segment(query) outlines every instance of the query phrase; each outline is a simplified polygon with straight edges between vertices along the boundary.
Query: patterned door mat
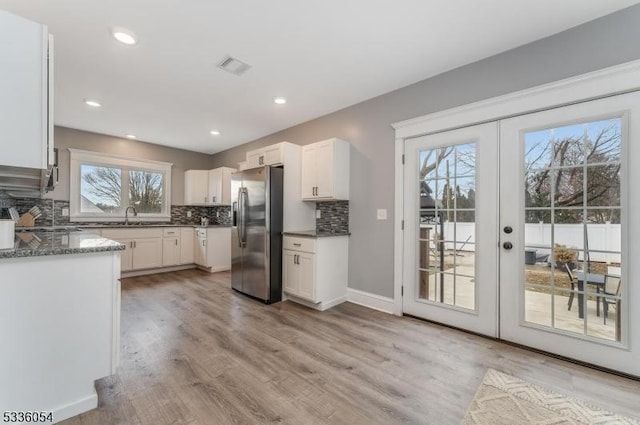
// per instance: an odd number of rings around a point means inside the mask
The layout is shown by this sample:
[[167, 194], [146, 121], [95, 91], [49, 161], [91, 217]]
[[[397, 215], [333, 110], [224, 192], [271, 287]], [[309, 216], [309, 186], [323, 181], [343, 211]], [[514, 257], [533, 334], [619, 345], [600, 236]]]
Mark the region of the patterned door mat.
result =
[[609, 425], [617, 424], [626, 425], [640, 425], [640, 420], [622, 416], [554, 392], [489, 368], [460, 425], [509, 425], [532, 424], [559, 425], [586, 424]]

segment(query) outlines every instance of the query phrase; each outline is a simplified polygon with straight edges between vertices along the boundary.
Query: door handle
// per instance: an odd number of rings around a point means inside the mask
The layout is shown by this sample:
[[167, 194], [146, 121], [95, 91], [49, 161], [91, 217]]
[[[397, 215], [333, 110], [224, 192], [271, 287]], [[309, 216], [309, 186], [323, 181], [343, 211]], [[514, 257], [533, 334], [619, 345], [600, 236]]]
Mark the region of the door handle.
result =
[[503, 248], [507, 250], [511, 250], [513, 248], [513, 244], [510, 242], [504, 242], [503, 244]]

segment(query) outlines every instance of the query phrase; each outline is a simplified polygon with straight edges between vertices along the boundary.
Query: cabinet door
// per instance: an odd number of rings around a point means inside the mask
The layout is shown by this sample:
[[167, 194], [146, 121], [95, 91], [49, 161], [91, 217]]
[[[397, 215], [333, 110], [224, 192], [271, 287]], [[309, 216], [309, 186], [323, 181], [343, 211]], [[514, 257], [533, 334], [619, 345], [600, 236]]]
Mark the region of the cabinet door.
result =
[[124, 239], [116, 241], [125, 245], [125, 251], [120, 251], [121, 255], [121, 272], [129, 271], [133, 269], [133, 240], [127, 240]]
[[162, 238], [150, 238], [148, 239], [138, 239], [134, 241], [133, 258], [133, 270], [161, 267], [162, 263]]
[[282, 154], [283, 150], [281, 144], [277, 144], [272, 146], [266, 147], [264, 150], [264, 165], [279, 165], [283, 163]]
[[208, 267], [211, 267], [216, 270], [221, 270], [230, 269], [231, 265], [231, 228], [212, 228], [207, 230], [207, 249], [206, 253], [208, 258], [207, 263]]
[[180, 264], [189, 264], [194, 263], [194, 228], [184, 228], [180, 230]]
[[162, 260], [162, 265], [166, 267], [167, 266], [171, 266], [179, 264], [180, 258], [180, 245], [178, 237], [172, 237], [163, 239]]
[[325, 198], [329, 198], [334, 196], [334, 147], [333, 142], [325, 142], [323, 143], [319, 143], [317, 147], [316, 191], [315, 193], [316, 197]]
[[215, 204], [222, 203], [222, 169], [218, 168], [209, 171], [208, 178], [208, 203]]
[[185, 172], [185, 204], [189, 205], [206, 204], [208, 200], [208, 192], [209, 170], [189, 170]]
[[295, 260], [298, 253], [294, 251], [288, 250], [283, 250], [283, 286], [285, 292], [294, 295], [299, 295], [299, 268]]
[[316, 280], [315, 269], [315, 255], [310, 253], [298, 252], [298, 262], [297, 267], [299, 270], [299, 286], [298, 293], [300, 297], [316, 302], [316, 295], [315, 284]]
[[195, 255], [195, 264], [205, 267], [209, 267], [207, 256], [207, 239], [196, 238]]
[[[0, 139], [0, 165], [41, 169], [46, 168], [47, 163], [48, 123], [48, 101], [49, 85], [47, 56], [48, 45], [47, 28], [42, 25], [4, 11], [0, 10], [0, 55], [2, 59], [0, 85], [0, 128], [2, 132]], [[20, 147], [16, 148], [18, 142]]]
[[257, 150], [253, 151], [248, 151], [246, 158], [246, 165], [247, 169], [257, 168], [263, 165], [264, 159], [264, 152], [261, 150]]
[[313, 199], [315, 196], [315, 191], [317, 176], [317, 147], [313, 145], [311, 146], [303, 146], [302, 151], [301, 182], [301, 195], [303, 199]]

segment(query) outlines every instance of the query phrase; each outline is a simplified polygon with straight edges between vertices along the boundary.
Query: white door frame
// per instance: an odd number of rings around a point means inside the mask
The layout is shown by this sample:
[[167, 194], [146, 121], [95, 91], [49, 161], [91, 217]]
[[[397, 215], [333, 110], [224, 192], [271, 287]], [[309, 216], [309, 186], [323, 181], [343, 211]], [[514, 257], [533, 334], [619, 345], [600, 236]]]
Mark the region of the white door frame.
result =
[[403, 257], [404, 234], [403, 229], [404, 215], [404, 182], [403, 161], [405, 140], [416, 137], [507, 118], [590, 100], [633, 91], [640, 91], [640, 60], [630, 62], [528, 89], [407, 120], [391, 124], [395, 131], [395, 163], [394, 242], [394, 314], [402, 316]]

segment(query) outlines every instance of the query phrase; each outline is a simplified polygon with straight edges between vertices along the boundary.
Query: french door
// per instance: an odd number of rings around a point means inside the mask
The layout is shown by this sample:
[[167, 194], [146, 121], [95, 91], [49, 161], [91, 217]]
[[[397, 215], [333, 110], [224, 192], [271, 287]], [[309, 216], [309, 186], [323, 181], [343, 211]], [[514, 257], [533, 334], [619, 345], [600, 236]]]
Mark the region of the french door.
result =
[[497, 315], [497, 283], [498, 263], [497, 238], [498, 166], [498, 125], [496, 122], [408, 140], [405, 145], [405, 232], [404, 281], [403, 312], [491, 336], [498, 336]]
[[640, 262], [640, 125], [640, 93], [630, 93], [412, 139], [405, 140], [404, 195], [404, 281], [403, 312], [638, 376], [640, 371], [640, 268], [634, 266]]

